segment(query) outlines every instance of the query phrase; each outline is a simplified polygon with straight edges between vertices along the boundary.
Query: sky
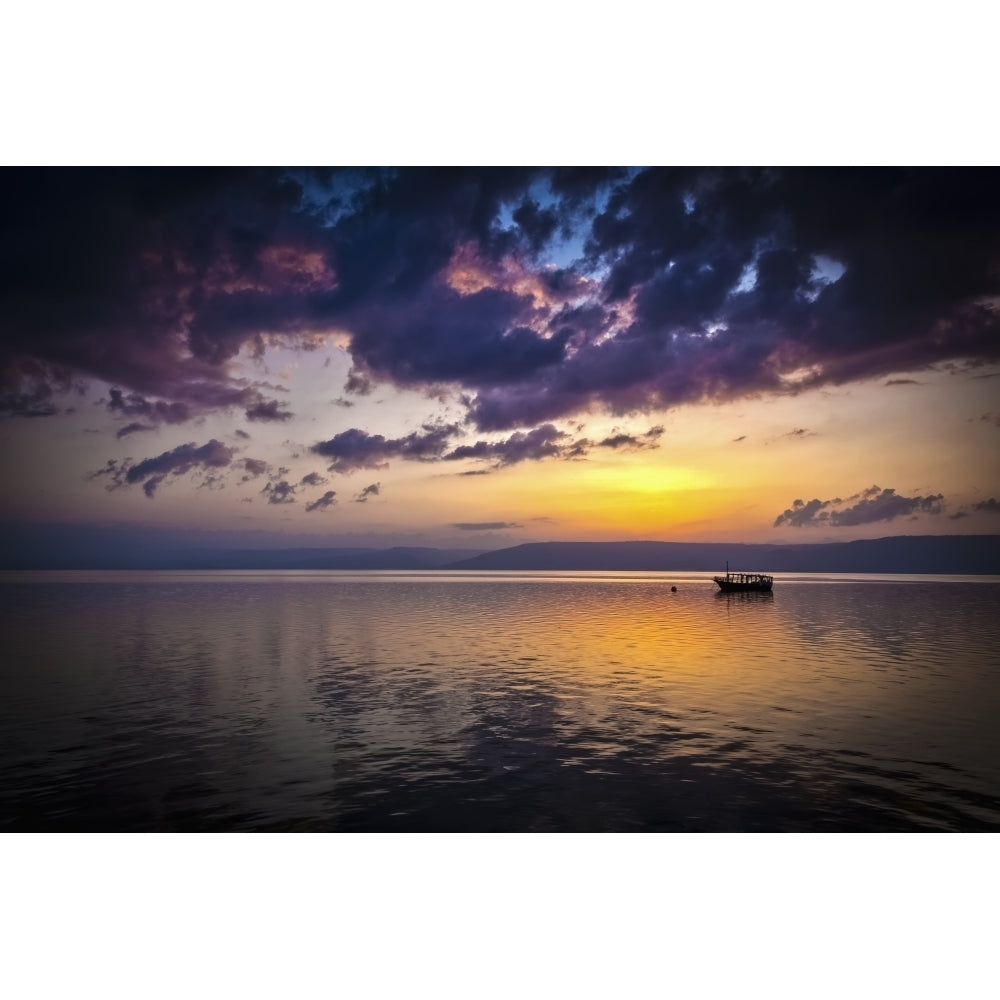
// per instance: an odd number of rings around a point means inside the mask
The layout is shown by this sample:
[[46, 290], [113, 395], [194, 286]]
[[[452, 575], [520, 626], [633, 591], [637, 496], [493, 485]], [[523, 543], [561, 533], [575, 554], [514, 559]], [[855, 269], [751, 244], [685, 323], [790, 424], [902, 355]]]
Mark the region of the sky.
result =
[[[998, 532], [998, 453], [997, 196], [980, 171], [911, 172], [879, 185], [869, 172], [797, 173], [748, 213], [716, 186], [714, 213], [703, 186], [684, 227], [660, 217], [692, 184], [667, 172], [646, 216], [636, 173], [608, 177], [562, 238], [558, 229], [538, 253], [512, 215], [527, 194], [542, 210], [568, 201], [522, 180], [473, 217], [466, 202], [442, 220], [439, 201], [378, 193], [363, 171], [291, 177], [317, 200], [372, 189], [338, 220], [272, 197], [290, 172], [221, 177], [64, 172], [1, 170], [0, 227], [0, 522], [123, 525], [266, 542], [472, 545], [483, 548], [540, 538], [630, 537], [809, 541], [912, 532]], [[150, 4], [123, 23], [118, 5], [23, 5], [7, 13], [11, 39], [0, 74], [14, 100], [5, 109], [5, 157], [14, 163], [419, 162], [993, 163], [994, 40], [972, 3], [909, 9], [904, 25], [890, 3], [807, 9], [782, 3], [675, 5], [654, 21], [646, 4], [565, 14], [565, 4], [517, 5], [504, 16], [441, 4], [243, 10], [183, 0], [166, 11]], [[550, 260], [589, 281], [596, 318], [612, 312], [631, 265], [645, 323], [622, 320], [601, 339], [579, 321], [552, 365], [494, 385], [494, 390], [580, 400], [579, 413], [524, 423], [522, 434], [547, 423], [593, 443], [627, 434], [659, 447], [590, 446], [589, 454], [509, 462], [386, 456], [387, 468], [331, 474], [332, 459], [307, 450], [353, 428], [398, 441], [433, 421], [462, 422], [448, 449], [511, 438], [475, 425], [474, 401], [489, 388], [468, 371], [409, 380], [371, 341], [371, 328], [398, 330], [374, 306], [391, 289], [398, 305], [419, 300], [400, 261], [438, 236], [440, 253], [471, 242], [494, 272], [507, 257], [538, 274]], [[839, 281], [807, 292], [796, 324], [770, 299], [745, 288], [704, 311], [728, 314], [727, 329], [709, 339], [680, 307], [657, 333], [649, 308], [668, 285], [663, 253], [677, 264], [745, 250], [755, 229], [762, 245], [800, 249], [846, 268]], [[758, 845], [724, 873], [729, 890], [747, 873], [767, 869], [769, 930], [804, 863], [854, 890], [850, 904], [816, 907], [808, 924], [839, 935], [852, 904], [901, 856], [929, 871], [967, 867], [970, 878], [938, 883], [976, 885], [986, 867], [968, 852], [932, 859], [894, 837], [880, 868], [864, 852], [782, 843], [780, 860]], [[255, 249], [318, 247], [341, 291], [278, 296], [280, 257], [257, 303], [219, 275], [230, 259], [246, 274], [268, 268]], [[933, 927], [941, 977], [984, 971], [968, 961], [971, 901], [937, 897], [949, 921]], [[122, 911], [112, 858], [98, 853], [57, 866], [60, 889], [81, 872], [101, 871], [105, 928]], [[204, 843], [174, 859], [158, 840], [155, 867], [180, 885], [202, 875]], [[885, 492], [906, 513], [856, 526], [831, 517]], [[718, 870], [720, 851], [705, 844], [705, 865], [669, 871], [669, 891], [699, 906], [704, 879], [685, 885], [685, 871]], [[337, 873], [337, 892], [364, 907], [371, 896], [363, 854]], [[904, 907], [883, 924], [901, 946], [926, 930], [926, 908]], [[217, 336], [211, 316], [242, 303], [262, 335]], [[540, 870], [528, 844], [517, 844], [515, 885], [551, 882], [554, 856]], [[429, 253], [411, 263], [427, 294], [450, 286], [439, 257]], [[302, 962], [300, 927], [284, 919], [268, 953]], [[158, 486], [112, 472], [175, 452]], [[184, 902], [144, 914], [144, 943], [175, 923]], [[609, 952], [634, 965], [635, 928], [625, 918]], [[500, 903], [476, 915], [502, 932], [520, 913]], [[177, 465], [177, 447], [205, 448], [221, 465]], [[313, 913], [314, 865], [309, 899], [275, 900], [274, 911]], [[287, 420], [250, 420], [247, 409], [278, 400]], [[514, 230], [507, 252], [482, 234], [483, 215], [499, 204], [485, 230]], [[625, 855], [610, 838], [596, 868], [619, 872]], [[763, 309], [771, 301], [771, 323], [734, 316], [737, 302]], [[611, 390], [611, 355], [634, 360]], [[370, 847], [379, 867], [406, 845]], [[617, 911], [645, 913], [641, 906], [617, 889]], [[451, 908], [431, 908], [436, 943]], [[811, 383], [774, 379], [815, 365]], [[449, 903], [448, 863], [432, 866]], [[407, 863], [393, 871], [397, 883], [428, 865]], [[296, 490], [272, 505], [271, 480]], [[582, 861], [560, 842], [573, 879]], [[53, 871], [50, 844], [43, 864], [17, 871]], [[300, 481], [312, 472], [330, 481], [314, 488]], [[808, 964], [788, 965], [797, 988]], [[85, 948], [78, 921], [67, 940]], [[685, 941], [701, 957], [704, 937]]]
[[133, 527], [261, 545], [423, 545], [484, 549], [544, 540], [616, 540], [820, 542], [903, 534], [997, 533], [1000, 526], [1000, 188], [990, 168], [398, 168], [141, 169], [4, 168], [0, 233], [0, 521]]

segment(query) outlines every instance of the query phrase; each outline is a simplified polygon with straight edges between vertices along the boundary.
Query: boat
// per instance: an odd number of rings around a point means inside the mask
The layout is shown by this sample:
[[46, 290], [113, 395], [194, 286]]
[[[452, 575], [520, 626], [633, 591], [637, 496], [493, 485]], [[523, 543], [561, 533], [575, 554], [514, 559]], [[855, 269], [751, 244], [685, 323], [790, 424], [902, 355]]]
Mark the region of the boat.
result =
[[712, 577], [722, 592], [730, 593], [735, 592], [771, 592], [773, 584], [773, 576], [757, 572], [730, 572], [727, 561], [726, 568], [726, 575]]

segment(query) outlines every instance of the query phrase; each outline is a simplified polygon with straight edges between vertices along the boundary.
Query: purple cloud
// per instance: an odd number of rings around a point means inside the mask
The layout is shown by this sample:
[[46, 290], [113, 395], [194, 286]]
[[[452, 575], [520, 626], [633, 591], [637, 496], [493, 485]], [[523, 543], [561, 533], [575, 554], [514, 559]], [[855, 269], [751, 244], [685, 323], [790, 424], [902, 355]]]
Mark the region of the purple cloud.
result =
[[124, 473], [121, 463], [117, 460], [113, 459], [109, 459], [103, 467], [85, 474], [84, 478], [88, 481], [92, 481], [105, 476], [109, 477], [109, 482], [106, 488], [110, 490], [122, 485], [122, 480]]
[[485, 288], [462, 295], [443, 282], [433, 282], [423, 289], [419, 298], [411, 298], [396, 305], [381, 305], [351, 316], [352, 353], [369, 372], [403, 385], [423, 385], [446, 382], [472, 387], [516, 384], [562, 361], [571, 332], [567, 327], [544, 336], [525, 325], [534, 314], [534, 300], [503, 289]]
[[294, 414], [289, 411], [278, 400], [263, 400], [245, 409], [245, 418], [251, 421], [270, 422], [285, 421], [291, 419]]
[[126, 396], [121, 389], [113, 388], [109, 390], [108, 411], [126, 416], [137, 416], [155, 423], [178, 424], [187, 421], [191, 415], [189, 406], [181, 402], [150, 401], [136, 393], [131, 393]]
[[587, 438], [575, 439], [549, 422], [528, 431], [517, 431], [503, 439], [494, 441], [481, 440], [446, 451], [450, 439], [461, 431], [458, 425], [425, 425], [421, 433], [415, 432], [402, 438], [388, 439], [381, 435], [371, 435], [356, 428], [349, 429], [324, 442], [317, 443], [310, 450], [333, 460], [328, 467], [330, 472], [347, 473], [364, 468], [384, 468], [392, 457], [428, 462], [474, 460], [490, 462], [497, 468], [531, 460], [583, 458], [593, 446], [621, 450], [634, 450], [657, 447], [664, 430], [662, 426], [656, 426], [639, 435], [620, 432], [593, 444]]
[[242, 466], [247, 474], [242, 477], [241, 482], [246, 482], [259, 477], [267, 472], [269, 467], [266, 461], [250, 458], [242, 459]]
[[68, 391], [70, 380], [68, 372], [56, 365], [21, 356], [10, 356], [0, 352], [0, 416], [43, 417], [55, 415], [59, 411], [52, 400], [56, 393]]
[[[370, 395], [374, 389], [374, 383], [369, 377], [356, 368], [352, 368], [349, 372], [345, 384], [344, 391], [349, 394], [364, 396]], [[354, 405], [351, 401], [342, 400], [339, 405], [350, 406]]]
[[494, 530], [523, 528], [522, 524], [511, 522], [493, 521], [495, 522], [467, 522], [453, 523], [451, 526], [458, 529], [468, 531], [487, 531]]
[[659, 447], [659, 440], [664, 432], [663, 426], [655, 426], [639, 435], [620, 431], [597, 442], [584, 438], [572, 439], [569, 434], [548, 423], [527, 431], [517, 431], [505, 439], [492, 442], [481, 440], [469, 445], [461, 445], [443, 456], [444, 460], [453, 461], [466, 459], [492, 461], [499, 467], [511, 465], [526, 461], [537, 461], [550, 458], [566, 460], [586, 457], [591, 448], [607, 448], [612, 450], [633, 451]]
[[595, 447], [601, 447], [625, 451], [633, 451], [647, 449], [654, 449], [659, 447], [659, 440], [664, 432], [664, 427], [659, 425], [649, 429], [645, 434], [637, 435], [620, 432], [614, 434], [596, 443]]
[[314, 501], [306, 504], [305, 508], [306, 512], [313, 512], [319, 510], [325, 510], [332, 506], [336, 505], [337, 501], [335, 498], [336, 491], [327, 491], [321, 497]]
[[103, 468], [88, 475], [88, 479], [109, 476], [108, 490], [141, 483], [146, 496], [152, 498], [166, 478], [182, 475], [196, 469], [210, 470], [229, 466], [233, 459], [234, 451], [215, 438], [200, 446], [193, 443], [183, 444], [171, 450], [133, 464], [131, 458], [123, 461], [109, 460]]
[[381, 435], [371, 435], [357, 428], [348, 429], [323, 442], [313, 445], [310, 451], [332, 460], [327, 471], [345, 474], [360, 469], [378, 469], [386, 467], [390, 458], [401, 458], [422, 461], [432, 461], [440, 457], [446, 448], [449, 439], [459, 432], [459, 426], [453, 425], [424, 425], [421, 432], [414, 432], [402, 438], [388, 439]]
[[494, 442], [478, 441], [473, 445], [461, 445], [442, 457], [446, 460], [478, 459], [483, 460], [493, 460], [503, 466], [516, 464], [523, 461], [563, 456], [565, 449], [562, 443], [569, 437], [568, 433], [558, 430], [553, 424], [545, 424], [527, 432], [516, 432], [506, 439]]
[[268, 503], [277, 505], [291, 503], [295, 502], [294, 496], [297, 489], [286, 480], [278, 480], [280, 481], [267, 483], [261, 491], [262, 494], [267, 496]]
[[[329, 171], [16, 169], [4, 172], [7, 212], [0, 247], [0, 309], [5, 318], [0, 354], [0, 413], [40, 417], [58, 413], [57, 397], [82, 379], [114, 385], [109, 409], [134, 423], [179, 423], [213, 410], [243, 410], [249, 420], [288, 420], [291, 412], [246, 383], [233, 361], [241, 354], [260, 357], [269, 343], [309, 350], [324, 331], [340, 331], [351, 359], [346, 392], [365, 395], [380, 381], [423, 389], [445, 386], [465, 390], [469, 417], [480, 433], [535, 427], [587, 411], [629, 415], [694, 402], [717, 401], [898, 374], [945, 362], [980, 363], [1000, 359], [1000, 275], [1000, 192], [989, 169], [650, 169], [637, 171], [503, 168]], [[568, 240], [580, 250], [572, 265], [549, 269], [542, 264]]]
[[149, 478], [144, 482], [142, 487], [146, 496], [151, 499], [153, 498], [157, 489], [164, 479], [166, 475], [157, 475]]
[[[774, 526], [787, 525], [793, 527], [825, 525], [835, 527], [853, 526], [882, 521], [889, 521], [901, 516], [923, 513], [934, 515], [942, 514], [944, 507], [944, 498], [942, 494], [910, 497], [901, 496], [892, 489], [884, 489], [874, 486], [844, 501], [839, 498], [823, 501], [816, 498], [807, 503], [799, 499], [775, 519]], [[841, 506], [852, 501], [858, 501], [847, 507]]]
[[[167, 475], [174, 476], [186, 473], [196, 468], [218, 468], [228, 466], [233, 459], [233, 450], [216, 439], [212, 439], [204, 445], [198, 446], [193, 443], [185, 444], [152, 458], [148, 458], [129, 468], [125, 473], [125, 481], [130, 485], [144, 480], [144, 489], [149, 497]], [[150, 488], [151, 479], [155, 479], [155, 484]]]
[[302, 477], [300, 481], [300, 485], [310, 486], [314, 487], [324, 485], [329, 481], [327, 479], [316, 472], [312, 472]]
[[807, 503], [800, 499], [796, 499], [793, 504], [774, 520], [774, 528], [786, 524], [793, 527], [801, 527], [807, 525], [813, 525], [830, 520], [827, 510], [832, 501], [820, 501], [817, 497]]
[[365, 487], [354, 497], [354, 502], [362, 503], [366, 502], [372, 496], [378, 496], [380, 493], [380, 483], [376, 482]]
[[897, 494], [891, 489], [887, 489], [870, 499], [863, 499], [853, 506], [841, 511], [831, 512], [831, 524], [838, 526], [853, 526], [871, 522], [892, 520], [897, 517], [917, 513], [940, 514], [943, 510], [943, 494], [907, 498]]
[[117, 431], [116, 438], [120, 439], [134, 433], [138, 432], [151, 431], [155, 429], [154, 425], [145, 424], [138, 422], [133, 422], [124, 426]]

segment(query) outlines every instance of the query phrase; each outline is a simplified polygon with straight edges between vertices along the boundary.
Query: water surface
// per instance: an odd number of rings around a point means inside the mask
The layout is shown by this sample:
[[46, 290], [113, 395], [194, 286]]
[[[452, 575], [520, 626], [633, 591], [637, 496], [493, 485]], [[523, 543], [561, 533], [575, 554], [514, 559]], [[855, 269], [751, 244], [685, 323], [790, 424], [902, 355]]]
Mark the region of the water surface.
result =
[[780, 577], [772, 595], [717, 595], [708, 574], [234, 572], [10, 573], [0, 576], [0, 629], [5, 649], [0, 675], [0, 829], [12, 830], [651, 831], [1000, 830], [1000, 582], [995, 578]]

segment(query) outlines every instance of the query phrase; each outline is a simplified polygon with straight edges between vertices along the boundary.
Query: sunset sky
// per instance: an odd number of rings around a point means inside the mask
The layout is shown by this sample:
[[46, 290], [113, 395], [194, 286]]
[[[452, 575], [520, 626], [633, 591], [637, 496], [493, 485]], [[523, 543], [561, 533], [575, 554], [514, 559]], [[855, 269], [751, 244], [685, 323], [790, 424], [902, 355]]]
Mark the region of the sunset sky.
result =
[[129, 525], [260, 544], [429, 545], [485, 549], [541, 540], [826, 541], [896, 535], [1000, 532], [1000, 187], [995, 169], [402, 169], [136, 170], [63, 168], [2, 170], [0, 425], [0, 519], [9, 524]]

